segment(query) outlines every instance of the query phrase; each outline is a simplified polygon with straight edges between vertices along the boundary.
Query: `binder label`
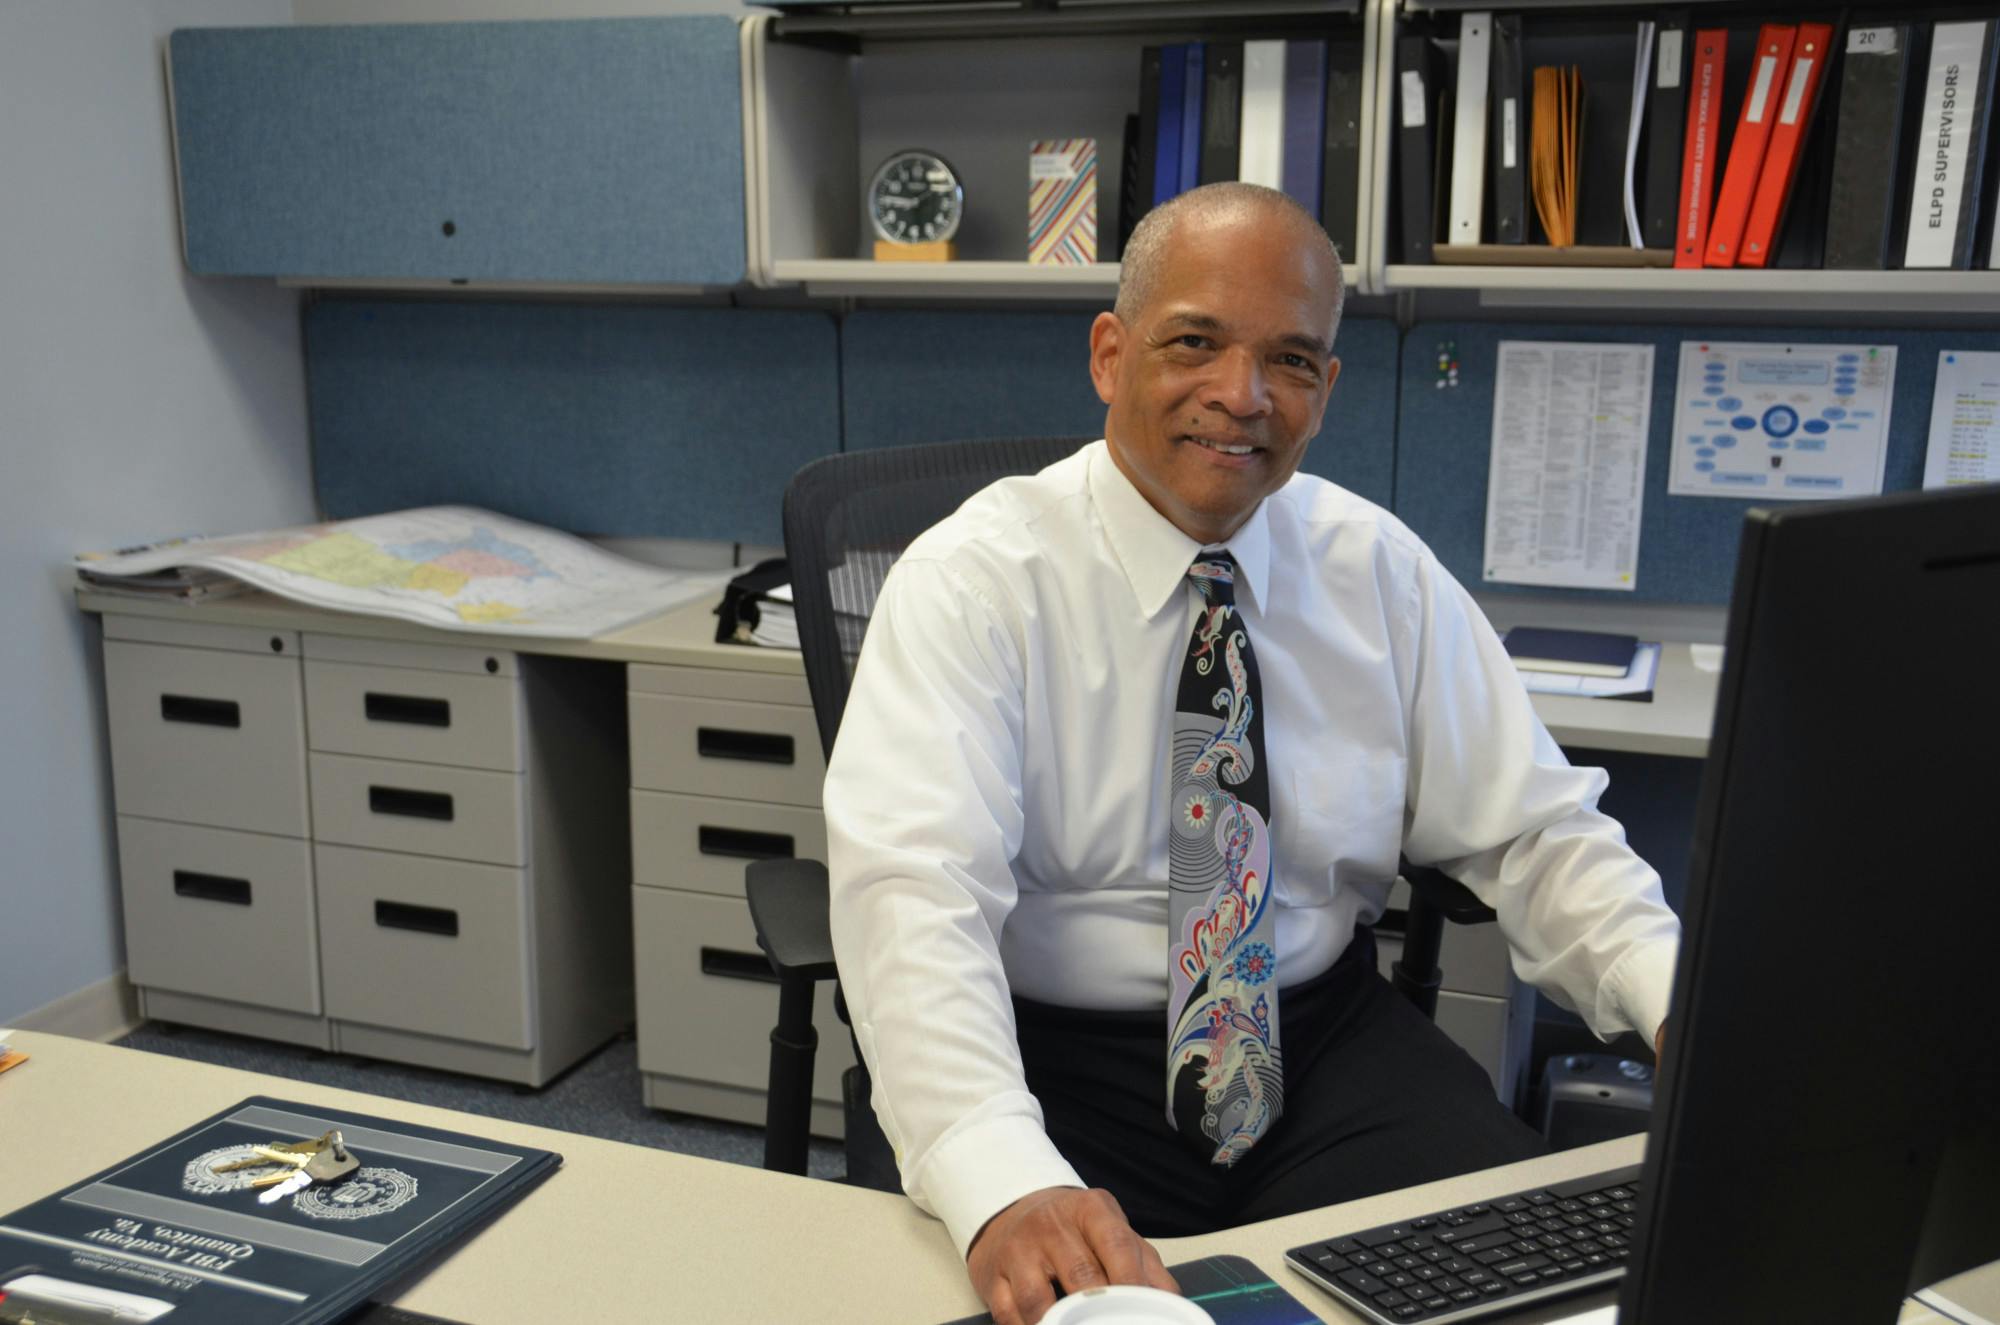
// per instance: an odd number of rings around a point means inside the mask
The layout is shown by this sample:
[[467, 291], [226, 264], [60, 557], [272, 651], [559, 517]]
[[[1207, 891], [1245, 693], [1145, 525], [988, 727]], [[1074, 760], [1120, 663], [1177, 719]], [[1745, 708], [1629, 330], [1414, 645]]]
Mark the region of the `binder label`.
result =
[[1416, 70], [1403, 70], [1401, 77], [1402, 101], [1402, 125], [1407, 128], [1422, 128], [1426, 122], [1425, 92], [1421, 73]]
[[1777, 67], [1777, 59], [1768, 55], [1761, 58], [1745, 116], [1746, 123], [1761, 123], [1764, 119], [1768, 97]]
[[1857, 28], [1850, 30], [1847, 50], [1848, 54], [1873, 54], [1892, 55], [1898, 52], [1897, 28], [1892, 27], [1876, 28]]
[[1927, 86], [1917, 182], [1911, 199], [1905, 265], [1911, 267], [1948, 268], [1953, 265], [1969, 152], [1967, 137], [1977, 117], [1976, 73], [1982, 61], [1987, 26], [1985, 22], [1939, 23], [1935, 26]]
[[1797, 124], [1807, 84], [1810, 78], [1814, 60], [1810, 57], [1796, 59], [1779, 119], [1780, 123], [1788, 126]]
[[1517, 98], [1508, 97], [1502, 99], [1502, 169], [1518, 169], [1517, 146], [1518, 135], [1517, 126]]
[[1682, 78], [1681, 72], [1684, 31], [1680, 29], [1670, 29], [1661, 32], [1659, 36], [1657, 88], [1662, 89], [1673, 89], [1681, 86]]

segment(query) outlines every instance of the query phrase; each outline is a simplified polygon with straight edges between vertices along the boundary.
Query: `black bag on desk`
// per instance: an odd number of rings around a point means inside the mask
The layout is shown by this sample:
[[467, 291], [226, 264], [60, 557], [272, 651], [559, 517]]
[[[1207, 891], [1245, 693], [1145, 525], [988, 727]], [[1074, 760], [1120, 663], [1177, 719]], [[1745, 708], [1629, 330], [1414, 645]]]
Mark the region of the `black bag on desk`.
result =
[[768, 598], [771, 593], [788, 585], [791, 577], [787, 560], [781, 557], [762, 561], [730, 581], [721, 602], [715, 610], [719, 620], [715, 639], [719, 643], [753, 644], [752, 632], [761, 622], [763, 610], [759, 603], [769, 602], [790, 612], [790, 604]]

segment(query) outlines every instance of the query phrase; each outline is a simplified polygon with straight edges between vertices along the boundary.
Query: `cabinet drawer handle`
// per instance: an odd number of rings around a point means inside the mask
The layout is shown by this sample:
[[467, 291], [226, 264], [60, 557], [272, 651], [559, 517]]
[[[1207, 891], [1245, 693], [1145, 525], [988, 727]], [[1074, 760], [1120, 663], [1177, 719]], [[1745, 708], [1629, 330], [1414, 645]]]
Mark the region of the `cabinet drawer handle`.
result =
[[451, 725], [450, 702], [442, 699], [372, 692], [364, 692], [364, 714], [369, 721], [447, 728]]
[[252, 900], [251, 881], [244, 879], [227, 877], [192, 871], [175, 870], [173, 874], [173, 884], [176, 895], [198, 900], [249, 906]]
[[454, 910], [381, 900], [375, 902], [375, 921], [378, 927], [411, 931], [455, 938], [459, 933], [459, 913]]
[[761, 954], [714, 948], [705, 946], [700, 949], [700, 970], [705, 975], [759, 983], [778, 984], [779, 980], [766, 957]]
[[232, 728], [241, 728], [240, 706], [238, 702], [163, 693], [160, 698], [161, 715], [164, 721]]
[[701, 854], [750, 860], [789, 859], [796, 855], [793, 835], [768, 833], [707, 825], [699, 827], [699, 850]]
[[448, 822], [454, 820], [454, 803], [452, 794], [370, 785], [369, 790], [369, 810], [378, 814], [420, 818]]
[[787, 735], [744, 731], [732, 729], [700, 727], [697, 733], [697, 747], [699, 756], [788, 765], [794, 764], [794, 739]]

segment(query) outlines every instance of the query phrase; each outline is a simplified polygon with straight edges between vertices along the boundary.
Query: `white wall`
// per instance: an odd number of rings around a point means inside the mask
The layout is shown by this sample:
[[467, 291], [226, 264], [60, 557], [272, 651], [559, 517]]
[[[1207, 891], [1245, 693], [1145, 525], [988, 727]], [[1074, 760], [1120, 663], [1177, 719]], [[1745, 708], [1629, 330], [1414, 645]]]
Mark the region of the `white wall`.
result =
[[113, 976], [124, 963], [95, 620], [78, 613], [68, 591], [67, 558], [74, 552], [182, 532], [252, 529], [309, 520], [312, 508], [297, 295], [263, 282], [191, 279], [180, 261], [160, 41], [175, 26], [289, 23], [292, 0], [6, 0], [0, 17], [0, 421], [0, 825], [0, 1024]]

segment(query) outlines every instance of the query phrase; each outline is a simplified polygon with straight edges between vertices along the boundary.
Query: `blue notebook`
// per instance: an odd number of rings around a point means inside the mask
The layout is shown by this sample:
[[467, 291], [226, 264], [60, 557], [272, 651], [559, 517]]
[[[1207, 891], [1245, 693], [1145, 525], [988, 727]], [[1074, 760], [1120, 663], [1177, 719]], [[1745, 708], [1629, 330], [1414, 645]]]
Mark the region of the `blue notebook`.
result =
[[1636, 637], [1595, 632], [1515, 626], [1504, 635], [1503, 642], [1516, 667], [1528, 671], [1546, 671], [1598, 676], [1624, 676], [1629, 670], [1639, 645]]

